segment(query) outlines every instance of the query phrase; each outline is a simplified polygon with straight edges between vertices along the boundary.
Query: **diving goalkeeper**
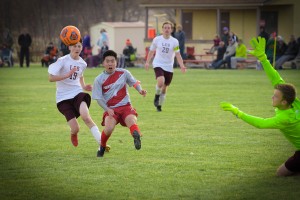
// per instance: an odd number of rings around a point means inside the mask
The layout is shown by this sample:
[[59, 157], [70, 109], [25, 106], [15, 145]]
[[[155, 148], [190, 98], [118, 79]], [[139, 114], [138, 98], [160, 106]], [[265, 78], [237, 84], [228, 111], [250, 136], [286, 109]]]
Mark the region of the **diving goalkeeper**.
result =
[[296, 98], [296, 90], [294, 86], [286, 83], [280, 76], [278, 72], [272, 67], [265, 54], [265, 46], [266, 42], [264, 38], [259, 37], [257, 38], [253, 38], [250, 43], [254, 50], [249, 52], [251, 54], [257, 57], [262, 64], [263, 68], [271, 82], [274, 87], [274, 92], [272, 98], [272, 104], [275, 109], [275, 116], [270, 118], [262, 118], [250, 115], [245, 113], [241, 111], [236, 107], [229, 103], [225, 102], [221, 102], [221, 107], [226, 111], [230, 111], [239, 118], [249, 124], [258, 128], [265, 129], [278, 129], [281, 131], [288, 141], [292, 143], [296, 148], [295, 154], [291, 157], [277, 169], [277, 175], [280, 176], [300, 175], [300, 102], [298, 98]]

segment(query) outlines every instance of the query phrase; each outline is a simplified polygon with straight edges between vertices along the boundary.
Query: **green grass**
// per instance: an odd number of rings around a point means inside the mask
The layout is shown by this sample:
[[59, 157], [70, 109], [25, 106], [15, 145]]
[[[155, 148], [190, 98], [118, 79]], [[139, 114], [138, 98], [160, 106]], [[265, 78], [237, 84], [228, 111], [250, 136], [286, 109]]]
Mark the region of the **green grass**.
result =
[[[118, 125], [108, 143], [113, 148], [100, 159], [96, 157], [97, 144], [89, 131], [80, 118], [81, 130], [79, 136], [79, 147], [73, 148], [69, 138], [69, 129], [64, 118], [58, 111], [55, 104], [55, 83], [49, 83], [47, 69], [36, 65], [28, 69], [15, 68], [0, 68], [0, 103], [1, 107], [0, 126], [0, 199], [120, 199], [251, 199], [299, 199], [300, 194], [299, 185], [300, 177], [279, 178], [275, 176], [276, 168], [294, 153], [294, 149], [278, 130], [263, 130], [252, 127], [219, 108], [220, 101], [229, 101], [247, 113], [263, 117], [272, 117], [274, 112], [270, 102], [273, 90], [263, 71], [251, 70], [211, 70], [191, 69], [185, 74], [181, 74], [179, 70], [175, 70], [173, 81], [169, 89], [163, 112], [157, 113], [153, 105], [155, 84], [154, 73], [138, 68], [130, 69], [133, 75], [142, 82], [142, 87], [148, 90], [148, 96], [144, 98], [130, 87], [131, 101], [139, 114], [138, 123], [143, 134], [141, 151], [135, 151], [128, 129]], [[285, 80], [300, 88], [300, 70], [284, 70], [279, 72]], [[89, 111], [101, 130], [100, 123], [103, 111], [94, 100]], [[86, 83], [92, 83], [94, 79], [103, 69], [86, 69], [85, 76]]]

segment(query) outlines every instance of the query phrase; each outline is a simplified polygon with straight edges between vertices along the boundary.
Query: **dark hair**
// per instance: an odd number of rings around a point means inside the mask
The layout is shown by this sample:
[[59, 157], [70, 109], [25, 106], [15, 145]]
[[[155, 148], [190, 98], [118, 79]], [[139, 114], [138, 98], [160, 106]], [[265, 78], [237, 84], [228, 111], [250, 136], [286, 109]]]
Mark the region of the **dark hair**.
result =
[[294, 101], [296, 97], [296, 91], [295, 87], [291, 84], [279, 84], [275, 86], [275, 89], [280, 90], [283, 95], [283, 99], [287, 101], [288, 105], [291, 105]]
[[116, 61], [117, 59], [117, 53], [112, 50], [107, 50], [103, 55], [103, 59], [104, 61], [107, 56], [111, 56], [115, 57]]

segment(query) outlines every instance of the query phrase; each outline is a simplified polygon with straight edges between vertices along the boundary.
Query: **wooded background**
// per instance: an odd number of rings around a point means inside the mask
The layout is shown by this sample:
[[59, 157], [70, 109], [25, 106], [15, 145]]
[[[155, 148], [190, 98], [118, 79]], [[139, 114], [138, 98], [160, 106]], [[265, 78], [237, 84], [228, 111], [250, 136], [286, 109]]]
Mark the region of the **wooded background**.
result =
[[94, 24], [102, 22], [111, 22], [120, 21], [127, 22], [144, 21], [145, 17], [145, 8], [139, 7], [139, 3], [143, 0], [74, 0], [70, 1], [64, 0], [0, 0], [0, 24], [1, 34], [5, 28], [8, 28], [12, 33], [14, 40], [13, 48], [15, 53], [19, 51], [19, 46], [16, 41], [24, 28], [27, 29], [33, 40], [31, 49], [32, 53], [43, 52], [50, 41], [57, 45], [59, 44], [59, 34], [62, 28], [67, 25], [75, 25], [80, 29], [82, 34], [90, 28]]

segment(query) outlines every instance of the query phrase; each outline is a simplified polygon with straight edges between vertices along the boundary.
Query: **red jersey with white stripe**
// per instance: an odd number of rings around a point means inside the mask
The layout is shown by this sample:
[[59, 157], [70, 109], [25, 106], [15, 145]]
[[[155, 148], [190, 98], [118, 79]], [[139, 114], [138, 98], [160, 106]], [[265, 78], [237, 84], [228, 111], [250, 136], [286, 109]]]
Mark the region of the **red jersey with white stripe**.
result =
[[119, 68], [118, 68], [111, 74], [109, 74], [105, 71], [96, 77], [94, 83], [92, 94], [92, 98], [96, 100], [104, 100], [104, 101], [109, 108], [114, 108], [126, 105], [130, 105], [130, 97], [128, 92], [127, 85], [131, 87], [132, 86], [137, 82], [137, 81], [128, 70]]

